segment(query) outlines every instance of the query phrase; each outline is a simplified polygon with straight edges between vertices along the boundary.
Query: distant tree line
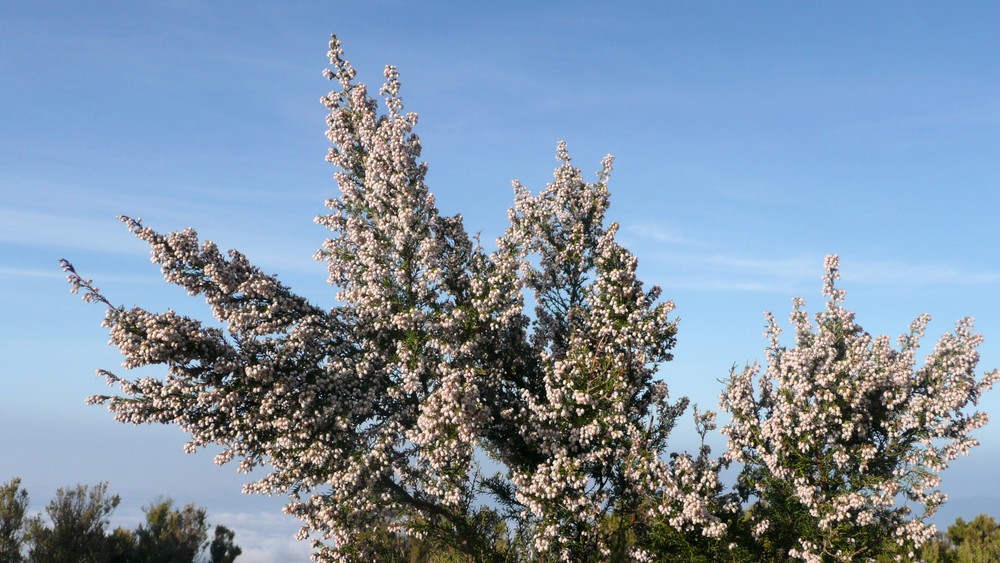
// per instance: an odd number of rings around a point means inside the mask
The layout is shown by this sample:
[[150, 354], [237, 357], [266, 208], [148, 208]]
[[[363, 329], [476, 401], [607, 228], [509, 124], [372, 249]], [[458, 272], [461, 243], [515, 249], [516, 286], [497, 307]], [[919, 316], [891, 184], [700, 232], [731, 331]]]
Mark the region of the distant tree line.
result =
[[107, 483], [60, 488], [45, 508], [45, 516], [28, 514], [29, 494], [21, 485], [21, 479], [16, 477], [0, 486], [0, 561], [8, 563], [232, 563], [243, 551], [234, 542], [235, 533], [223, 525], [215, 525], [211, 541], [205, 509], [192, 504], [177, 508], [172, 499], [158, 498], [144, 508], [145, 522], [130, 530], [119, 527], [110, 531], [110, 516], [121, 501], [119, 495], [109, 495]]
[[935, 539], [922, 547], [920, 558], [927, 563], [988, 563], [1000, 561], [1000, 525], [990, 516], [981, 514], [968, 523], [959, 517], [944, 533], [939, 533]]

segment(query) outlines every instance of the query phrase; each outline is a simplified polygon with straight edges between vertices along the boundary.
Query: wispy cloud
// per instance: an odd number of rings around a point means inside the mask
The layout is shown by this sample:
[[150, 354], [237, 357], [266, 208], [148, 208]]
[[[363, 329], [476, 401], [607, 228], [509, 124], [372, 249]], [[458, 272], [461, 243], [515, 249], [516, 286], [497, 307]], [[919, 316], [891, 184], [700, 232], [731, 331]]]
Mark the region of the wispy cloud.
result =
[[49, 279], [66, 277], [56, 269], [48, 270], [40, 270], [21, 268], [8, 268], [0, 267], [0, 278], [44, 278]]
[[[820, 277], [821, 259], [813, 260], [803, 257], [781, 258], [761, 258], [738, 256], [716, 250], [719, 245], [685, 236], [654, 222], [641, 222], [623, 227], [625, 237], [635, 239], [627, 244], [645, 248], [637, 251], [645, 268], [653, 264], [653, 270], [662, 273], [666, 279], [665, 286], [698, 290], [721, 291], [785, 292], [801, 287], [802, 281]], [[649, 251], [650, 242], [654, 244], [657, 250]]]
[[629, 225], [625, 227], [627, 233], [638, 237], [662, 243], [675, 245], [691, 243], [691, 240], [676, 233], [660, 225], [652, 223], [638, 223], [640, 224]]
[[[148, 246], [134, 237], [112, 216], [97, 218], [90, 214], [83, 216], [69, 212], [41, 211], [25, 207], [0, 209], [0, 254], [4, 246], [26, 248], [45, 247], [68, 251], [72, 249], [143, 256], [149, 254]], [[220, 233], [226, 240], [219, 243], [225, 251], [232, 246], [244, 251], [251, 260], [268, 271], [307, 273], [325, 277], [325, 266], [312, 258], [325, 235], [317, 230], [315, 238], [304, 239], [300, 233], [274, 235], [273, 231], [252, 230], [234, 224]], [[46, 276], [44, 271], [7, 267], [0, 269], [0, 276], [14, 277]], [[139, 281], [131, 278], [121, 281]], [[209, 239], [203, 235], [202, 241]]]
[[834, 132], [846, 136], [854, 137], [869, 136], [878, 132], [915, 131], [921, 130], [934, 131], [961, 126], [966, 127], [971, 126], [990, 127], [995, 125], [1000, 119], [1000, 113], [994, 108], [986, 108], [978, 107], [973, 111], [957, 111], [944, 113], [925, 112], [878, 119], [868, 119], [851, 123], [834, 129]]
[[701, 256], [688, 256], [689, 261], [698, 262], [737, 272], [752, 272], [785, 278], [794, 278], [801, 279], [813, 276], [817, 272], [820, 261], [802, 257], [798, 258], [780, 258], [776, 259], [770, 258], [763, 259], [757, 258], [736, 257], [720, 254]]
[[[665, 278], [664, 285], [671, 287], [711, 291], [796, 292], [808, 291], [814, 287], [818, 292], [822, 270], [822, 257], [755, 258], [721, 253], [660, 252], [651, 263], [667, 265], [659, 268], [654, 267], [654, 271]], [[909, 263], [901, 261], [867, 261], [847, 258], [842, 263], [841, 271], [845, 283], [917, 287], [991, 285], [1000, 284], [1000, 270], [977, 270], [962, 266], [943, 263]], [[644, 261], [644, 265], [649, 265], [651, 261]]]
[[718, 292], [722, 291], [788, 293], [803, 291], [808, 282], [821, 276], [821, 262], [802, 258], [762, 259], [739, 257], [718, 253], [662, 252], [655, 255], [654, 261], [641, 261], [643, 265], [662, 264], [658, 269], [654, 265], [653, 275], [662, 277], [662, 284], [666, 287]]
[[817, 269], [820, 262], [813, 263], [803, 258], [762, 259], [738, 256], [718, 250], [720, 245], [687, 236], [654, 222], [640, 222], [623, 226], [623, 243], [639, 256], [642, 269], [657, 283], [665, 287], [710, 291], [771, 292], [785, 292], [798, 287], [799, 283], [811, 274], [819, 275]]
[[[822, 273], [822, 255], [765, 257], [740, 255], [719, 248], [719, 244], [692, 239], [653, 222], [628, 225], [623, 230], [634, 246], [646, 248], [638, 252], [642, 265], [663, 278], [662, 285], [669, 287], [709, 291], [774, 292], [801, 292], [818, 285]], [[905, 286], [960, 286], [1000, 284], [1000, 270], [976, 269], [961, 265], [943, 263], [867, 260], [844, 257], [841, 274], [847, 283]], [[650, 251], [651, 242], [657, 249]]]
[[843, 275], [846, 280], [864, 283], [917, 286], [924, 285], [987, 285], [1000, 283], [1000, 271], [976, 271], [961, 267], [947, 264], [921, 263], [915, 264], [893, 261], [852, 261], [844, 267]]
[[105, 220], [54, 213], [40, 212], [29, 209], [8, 209], [0, 209], [0, 243], [28, 246], [41, 246], [84, 249], [110, 252], [136, 254], [146, 252], [143, 244], [135, 241], [133, 237], [129, 236], [113, 217], [109, 217]]
[[687, 277], [675, 278], [669, 282], [670, 288], [699, 290], [706, 291], [760, 292], [770, 293], [779, 292], [786, 292], [789, 288], [761, 281], [744, 281], [732, 279]]
[[[0, 278], [29, 279], [35, 278], [40, 279], [62, 279], [67, 277], [54, 262], [51, 269], [16, 268], [0, 267]], [[125, 275], [100, 271], [91, 272], [87, 271], [86, 276], [104, 283], [110, 282], [117, 283], [162, 283], [162, 278], [156, 274], [142, 275]]]

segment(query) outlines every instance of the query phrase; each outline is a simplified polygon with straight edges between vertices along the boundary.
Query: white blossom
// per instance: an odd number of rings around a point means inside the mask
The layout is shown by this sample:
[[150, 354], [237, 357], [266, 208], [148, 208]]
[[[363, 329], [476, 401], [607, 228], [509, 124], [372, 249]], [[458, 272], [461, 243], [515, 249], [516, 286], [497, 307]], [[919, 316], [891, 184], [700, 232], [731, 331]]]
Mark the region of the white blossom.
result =
[[768, 313], [768, 365], [763, 374], [757, 364], [732, 373], [720, 404], [733, 418], [722, 430], [729, 440], [728, 459], [744, 467], [737, 486], [752, 505], [748, 514], [754, 523], [754, 535], [768, 537], [766, 530], [792, 528], [806, 534], [788, 555], [806, 561], [829, 557], [841, 561], [875, 558], [871, 548], [894, 538], [917, 547], [933, 535], [934, 526], [925, 522], [945, 498], [938, 489], [940, 471], [978, 442], [969, 433], [987, 423], [985, 413], [966, 411], [1000, 376], [996, 370], [978, 379], [975, 373], [981, 337], [972, 333], [972, 319], [961, 319], [953, 333], [944, 335], [919, 368], [916, 364], [916, 351], [930, 318], [920, 315], [899, 340], [899, 349], [892, 348], [888, 336], [872, 337], [854, 322], [854, 314], [843, 307], [845, 292], [834, 285], [839, 276], [837, 256], [826, 257], [823, 294], [829, 298], [824, 309], [811, 324], [801, 299], [795, 299], [791, 320], [795, 330], [795, 346], [787, 349], [779, 344], [780, 328]]

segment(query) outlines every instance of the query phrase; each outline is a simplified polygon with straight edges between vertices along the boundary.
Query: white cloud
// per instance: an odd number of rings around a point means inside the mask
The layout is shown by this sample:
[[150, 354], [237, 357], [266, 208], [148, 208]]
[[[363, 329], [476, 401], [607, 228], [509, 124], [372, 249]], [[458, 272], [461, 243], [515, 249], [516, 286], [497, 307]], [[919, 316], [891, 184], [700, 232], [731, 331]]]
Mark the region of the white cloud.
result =
[[267, 512], [246, 513], [242, 512], [210, 513], [210, 522], [223, 524], [236, 532], [235, 543], [241, 547], [244, 553], [237, 559], [242, 563], [271, 563], [277, 561], [288, 563], [300, 561], [307, 562], [311, 551], [309, 541], [296, 541], [294, 537], [299, 528], [298, 520], [282, 514]]
[[22, 268], [8, 268], [0, 267], [0, 278], [64, 278], [65, 274], [60, 273], [58, 269], [48, 270], [41, 270]]
[[947, 264], [936, 264], [928, 263], [914, 264], [892, 261], [851, 261], [841, 270], [846, 280], [866, 283], [900, 285], [975, 285], [1000, 283], [1000, 271], [975, 271]]
[[[782, 291], [801, 287], [814, 281], [817, 289], [823, 274], [821, 258], [799, 258], [769, 259], [739, 258], [723, 255], [707, 256], [685, 256], [673, 257], [691, 277], [681, 281], [684, 285], [710, 289], [724, 289], [758, 291]], [[1000, 271], [978, 271], [948, 264], [916, 263], [856, 260], [842, 257], [841, 274], [846, 284], [864, 284], [921, 286], [984, 285], [1000, 283]]]
[[34, 211], [29, 209], [8, 209], [0, 209], [0, 243], [16, 245], [74, 248], [121, 253], [140, 254], [148, 252], [143, 243], [135, 240], [114, 217], [109, 216], [105, 220]]
[[651, 223], [642, 223], [638, 224], [625, 226], [625, 230], [629, 233], [639, 237], [652, 240], [660, 243], [671, 244], [682, 244], [691, 242], [690, 240], [671, 231], [659, 225]]
[[[642, 266], [664, 274], [669, 278], [665, 284], [670, 287], [720, 291], [746, 291], [777, 292], [800, 291], [814, 285], [818, 288], [822, 274], [823, 255], [759, 258], [719, 250], [718, 245], [685, 237], [654, 222], [646, 222], [624, 226], [623, 230], [625, 234], [636, 239], [637, 247], [652, 242], [657, 244], [658, 250], [638, 252]], [[959, 286], [1000, 284], [1000, 270], [980, 270], [961, 265], [942, 263], [920, 263], [857, 259], [842, 255], [841, 273], [846, 283], [917, 286]]]
[[[50, 269], [18, 268], [0, 267], [0, 278], [33, 278], [56, 279], [65, 279], [66, 274], [61, 271], [56, 264]], [[85, 275], [101, 283], [113, 282], [118, 283], [162, 283], [162, 278], [157, 275], [124, 275], [99, 271], [89, 272]]]
[[747, 281], [688, 277], [686, 278], [672, 279], [669, 284], [670, 288], [690, 289], [720, 291], [765, 292], [769, 292], [784, 291], [783, 287], [770, 284], [760, 281]]
[[[654, 264], [665, 264], [668, 268], [656, 268], [652, 274], [666, 288], [680, 288], [711, 291], [774, 292], [785, 293], [802, 291], [810, 281], [815, 279], [818, 288], [822, 265], [821, 261], [802, 258], [768, 259], [741, 258], [722, 254], [661, 253], [655, 256]], [[651, 261], [639, 261], [644, 265], [649, 265]]]

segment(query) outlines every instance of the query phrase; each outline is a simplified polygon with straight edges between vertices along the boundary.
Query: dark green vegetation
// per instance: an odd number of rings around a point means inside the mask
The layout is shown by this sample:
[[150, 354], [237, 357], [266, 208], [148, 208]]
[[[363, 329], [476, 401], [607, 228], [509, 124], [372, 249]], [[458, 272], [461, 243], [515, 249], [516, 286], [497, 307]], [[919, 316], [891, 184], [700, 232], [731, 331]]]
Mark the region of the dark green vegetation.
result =
[[[885, 552], [877, 556], [878, 563], [888, 563], [898, 560], [931, 563], [1000, 563], [1000, 526], [992, 516], [982, 514], [967, 522], [960, 518], [916, 552], [910, 552], [906, 548], [887, 544]], [[696, 534], [679, 534], [668, 526], [655, 526], [650, 532], [655, 561], [700, 563], [733, 562], [749, 563], [765, 561], [776, 562], [789, 560], [765, 548], [751, 544], [742, 545], [701, 537]], [[468, 561], [468, 557], [457, 549], [443, 547], [433, 539], [421, 540], [383, 530], [375, 530], [365, 539], [376, 547], [373, 551], [381, 561], [403, 563], [433, 562], [438, 563], [459, 563]], [[511, 542], [497, 538], [493, 551], [503, 555], [495, 561], [513, 562], [531, 561], [530, 550], [521, 537]], [[488, 528], [490, 537], [505, 538], [507, 530], [502, 522], [493, 522]], [[613, 555], [615, 560], [628, 561], [627, 549], [622, 549]], [[620, 523], [613, 517], [608, 517], [603, 524], [609, 528], [618, 528]], [[631, 543], [627, 530], [623, 539], [624, 547]], [[650, 525], [633, 520], [627, 525], [632, 526]]]
[[0, 485], [0, 561], [7, 563], [35, 562], [47, 563], [232, 563], [243, 552], [234, 542], [234, 532], [221, 525], [215, 525], [211, 541], [205, 510], [192, 504], [177, 509], [171, 499], [157, 499], [144, 508], [146, 520], [133, 530], [118, 528], [109, 531], [109, 518], [120, 502], [119, 495], [108, 495], [107, 483], [57, 490], [55, 497], [45, 507], [45, 516], [28, 514], [29, 496], [18, 477]]
[[927, 563], [994, 563], [1000, 561], [1000, 525], [990, 516], [981, 514], [968, 523], [959, 517], [944, 533], [938, 533], [936, 538], [922, 547], [919, 557]]

